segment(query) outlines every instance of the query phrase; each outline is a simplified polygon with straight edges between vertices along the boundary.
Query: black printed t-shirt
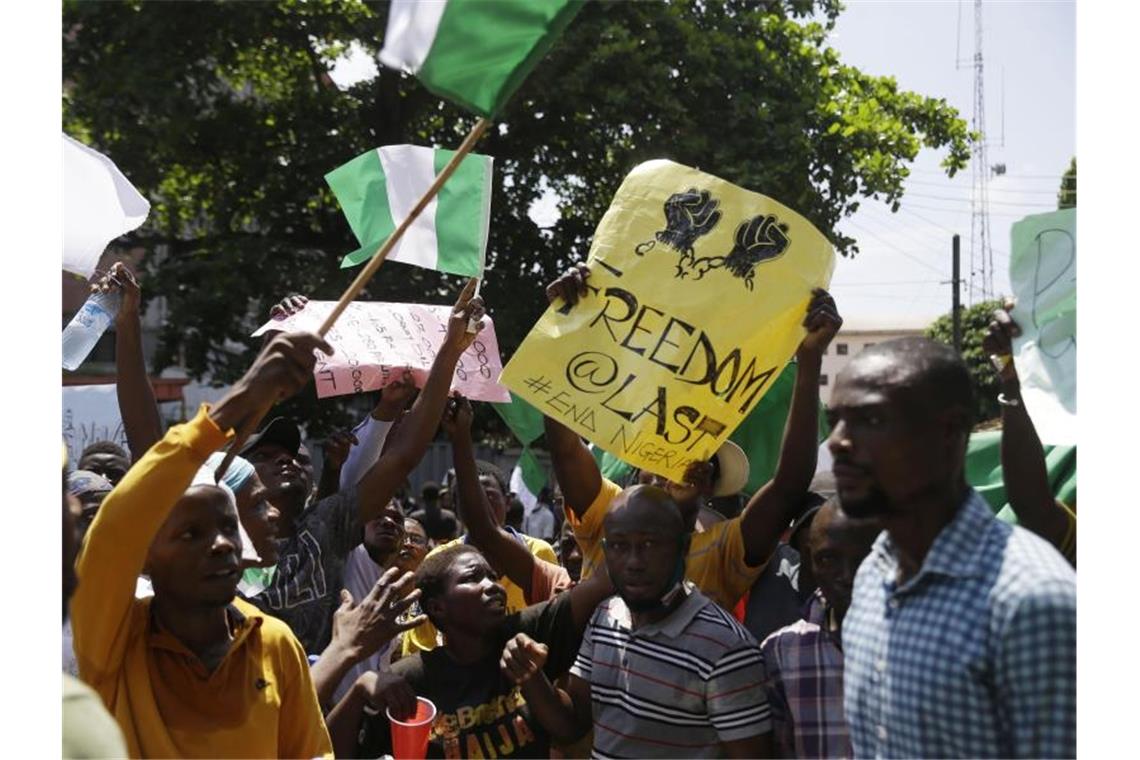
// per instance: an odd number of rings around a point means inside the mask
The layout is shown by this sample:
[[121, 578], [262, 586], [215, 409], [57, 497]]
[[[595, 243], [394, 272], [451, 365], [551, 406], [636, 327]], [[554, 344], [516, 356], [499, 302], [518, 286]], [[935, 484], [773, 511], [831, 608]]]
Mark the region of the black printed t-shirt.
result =
[[[470, 665], [457, 664], [442, 647], [412, 655], [393, 664], [392, 671], [404, 677], [418, 695], [432, 701], [437, 706], [437, 714], [429, 740], [427, 758], [549, 758], [550, 737], [530, 711], [517, 687], [501, 673], [500, 664], [502, 648], [511, 637], [521, 632], [548, 646], [549, 653], [545, 671], [552, 680], [569, 670], [581, 642], [572, 620], [569, 593], [562, 593], [549, 601], [530, 606], [507, 617], [498, 631], [492, 653], [483, 661]], [[365, 714], [358, 757], [375, 757], [391, 753], [388, 717], [382, 712], [375, 716]]]
[[281, 543], [277, 568], [270, 587], [248, 600], [263, 611], [284, 621], [292, 630], [308, 654], [320, 654], [327, 646], [331, 638], [332, 614], [340, 602], [339, 593], [343, 585], [346, 560], [351, 550], [360, 543], [362, 536], [357, 495], [354, 487], [326, 497], [304, 511], [297, 520], [294, 533]]

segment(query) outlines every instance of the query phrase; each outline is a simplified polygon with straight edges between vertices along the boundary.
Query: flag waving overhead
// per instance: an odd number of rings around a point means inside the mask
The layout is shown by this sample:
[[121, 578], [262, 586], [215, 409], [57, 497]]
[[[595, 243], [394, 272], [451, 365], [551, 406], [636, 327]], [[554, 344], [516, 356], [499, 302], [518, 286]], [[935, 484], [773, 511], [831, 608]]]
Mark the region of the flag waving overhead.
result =
[[393, 0], [380, 59], [387, 66], [413, 74], [432, 92], [484, 117], [493, 117], [518, 87], [581, 7], [585, 0]]
[[64, 231], [63, 268], [87, 278], [92, 275], [108, 243], [115, 238], [139, 227], [146, 219], [151, 205], [134, 187], [108, 157], [63, 134], [64, 202]]
[[524, 448], [510, 478], [510, 488], [527, 509], [533, 509], [538, 500], [541, 490], [547, 485], [548, 477], [543, 467], [529, 447]]
[[[336, 196], [353, 232], [362, 247], [344, 257], [342, 267], [357, 265], [371, 258], [405, 218], [454, 155], [454, 151], [409, 145], [384, 146], [363, 154], [326, 175], [325, 179]], [[490, 218], [492, 157], [470, 153], [422, 212], [412, 223], [387, 258], [391, 260], [468, 277], [482, 277]]]

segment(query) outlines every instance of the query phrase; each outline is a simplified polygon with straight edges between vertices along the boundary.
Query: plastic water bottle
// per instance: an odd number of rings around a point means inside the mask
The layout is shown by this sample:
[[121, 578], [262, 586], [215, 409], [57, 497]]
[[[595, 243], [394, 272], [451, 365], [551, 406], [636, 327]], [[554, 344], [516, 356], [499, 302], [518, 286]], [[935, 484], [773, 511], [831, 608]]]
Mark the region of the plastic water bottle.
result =
[[121, 295], [117, 290], [109, 293], [96, 292], [91, 295], [63, 331], [63, 368], [73, 372], [87, 357], [99, 339], [115, 318], [121, 303]]

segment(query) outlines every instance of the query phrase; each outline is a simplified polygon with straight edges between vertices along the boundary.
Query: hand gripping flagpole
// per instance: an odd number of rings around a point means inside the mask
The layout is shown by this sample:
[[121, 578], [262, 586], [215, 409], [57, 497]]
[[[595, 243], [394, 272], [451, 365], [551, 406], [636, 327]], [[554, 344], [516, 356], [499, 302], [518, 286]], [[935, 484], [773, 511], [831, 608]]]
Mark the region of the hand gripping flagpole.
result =
[[[378, 250], [340, 298], [330, 314], [319, 328], [318, 333], [323, 339], [347, 307], [361, 292], [378, 270], [394, 246], [437, 194], [462, 161], [471, 151], [490, 125], [488, 118], [479, 118], [451, 159], [410, 212]], [[233, 443], [215, 473], [216, 481], [220, 481], [237, 453], [278, 399], [274, 398], [266, 401], [260, 409], [241, 423]]]

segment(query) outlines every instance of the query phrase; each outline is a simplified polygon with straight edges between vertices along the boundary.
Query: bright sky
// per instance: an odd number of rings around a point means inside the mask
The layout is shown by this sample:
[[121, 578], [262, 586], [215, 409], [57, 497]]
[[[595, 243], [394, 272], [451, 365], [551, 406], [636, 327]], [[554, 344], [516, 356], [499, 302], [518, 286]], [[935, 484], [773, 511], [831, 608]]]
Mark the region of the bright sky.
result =
[[[1075, 5], [1070, 2], [984, 2], [983, 9], [986, 126], [990, 164], [1005, 163], [1007, 174], [989, 179], [990, 227], [995, 271], [994, 284], [997, 293], [1010, 293], [1008, 274], [1011, 225], [1024, 216], [1055, 209], [1060, 177], [1075, 152]], [[951, 236], [955, 231], [962, 236], [962, 277], [967, 280], [970, 258], [972, 166], [948, 180], [938, 166], [942, 154], [925, 149], [914, 164], [900, 212], [892, 214], [885, 204], [868, 202], [839, 228], [859, 241], [862, 252], [853, 260], [840, 259], [831, 288], [847, 321], [896, 317], [907, 322], [931, 319], [949, 311], [951, 266]], [[973, 115], [974, 2], [850, 1], [838, 21], [832, 42], [845, 61], [871, 74], [895, 76], [901, 88], [948, 100], [968, 121]], [[963, 304], [972, 302], [963, 286]], [[1002, 140], [1004, 78], [1004, 147]]]

